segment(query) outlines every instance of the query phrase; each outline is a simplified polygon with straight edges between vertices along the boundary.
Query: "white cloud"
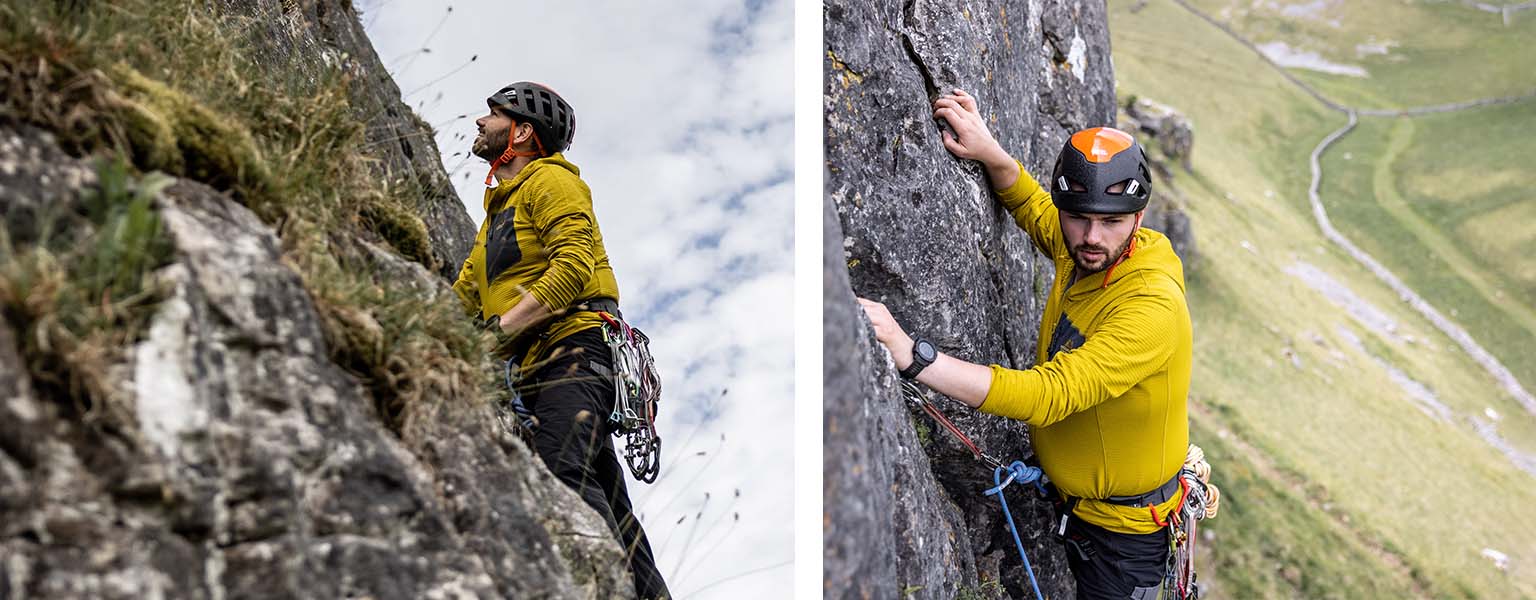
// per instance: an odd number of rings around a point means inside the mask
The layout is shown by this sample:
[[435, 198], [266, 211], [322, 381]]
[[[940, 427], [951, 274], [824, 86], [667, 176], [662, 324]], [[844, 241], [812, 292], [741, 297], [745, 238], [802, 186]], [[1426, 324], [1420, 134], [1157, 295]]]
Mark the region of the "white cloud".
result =
[[650, 333], [663, 378], [664, 396], [659, 426], [664, 440], [663, 477], [653, 486], [630, 482], [631, 497], [640, 511], [664, 573], [674, 594], [687, 595], [720, 579], [694, 598], [783, 598], [791, 587], [792, 567], [785, 566], [731, 579], [739, 573], [792, 560], [793, 412], [792, 4], [784, 0], [739, 4], [712, 2], [641, 3], [609, 1], [573, 4], [365, 0], [358, 3], [368, 33], [413, 108], [429, 123], [441, 124], [436, 138], [459, 194], [474, 221], [483, 219], [482, 196], [485, 161], [463, 158], [486, 96], [511, 81], [530, 80], [549, 84], [570, 102], [577, 114], [576, 140], [568, 154], [589, 185], [629, 318]]

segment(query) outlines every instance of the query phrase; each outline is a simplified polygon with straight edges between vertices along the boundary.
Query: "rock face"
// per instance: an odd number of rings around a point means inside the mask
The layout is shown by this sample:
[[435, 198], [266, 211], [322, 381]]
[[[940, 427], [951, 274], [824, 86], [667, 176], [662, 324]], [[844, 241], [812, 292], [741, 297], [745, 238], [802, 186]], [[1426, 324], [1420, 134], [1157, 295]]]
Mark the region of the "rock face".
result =
[[444, 171], [432, 129], [401, 100], [401, 92], [378, 57], [361, 24], [351, 2], [332, 0], [297, 2], [290, 0], [222, 0], [221, 5], [227, 14], [246, 16], [250, 25], [250, 41], [264, 56], [261, 62], [291, 68], [298, 75], [314, 77], [322, 66], [341, 65], [354, 78], [349, 99], [356, 118], [365, 124], [368, 145], [358, 150], [379, 161], [376, 175], [415, 192], [419, 198], [416, 213], [425, 222], [432, 245], [435, 271], [447, 278], [455, 277], [472, 243], [477, 227], [470, 219]]
[[1132, 98], [1123, 105], [1119, 115], [1118, 128], [1135, 134], [1146, 150], [1153, 172], [1155, 194], [1144, 217], [1143, 226], [1162, 232], [1169, 238], [1176, 253], [1181, 258], [1187, 274], [1198, 268], [1197, 249], [1188, 216], [1181, 209], [1184, 196], [1175, 185], [1178, 172], [1171, 166], [1177, 162], [1185, 174], [1189, 172], [1194, 138], [1193, 126], [1187, 118], [1172, 107], [1144, 98]]
[[[943, 147], [930, 102], [956, 86], [973, 94], [998, 140], [1034, 174], [1048, 173], [1068, 134], [1084, 127], [1114, 124], [1116, 111], [1104, 4], [1049, 0], [940, 2], [927, 0], [862, 2], [830, 0], [825, 3], [826, 227], [824, 277], [824, 478], [825, 536], [824, 589], [828, 598], [1034, 597], [996, 499], [981, 492], [992, 486], [992, 472], [928, 417], [904, 403], [889, 356], [874, 340], [854, 300], [855, 294], [885, 303], [905, 328], [933, 340], [943, 351], [970, 361], [1025, 368], [1033, 364], [1035, 340], [1053, 269], [1001, 207], [978, 166], [954, 158]], [[1033, 493], [1017, 486], [1006, 493], [1042, 591], [1049, 597], [1070, 597], [1074, 589], [1061, 547], [1051, 536], [1052, 508]], [[1008, 462], [1031, 455], [1024, 424], [977, 413], [947, 399], [935, 398], [941, 408], [986, 451]]]
[[[411, 408], [406, 430], [398, 436], [385, 428], [357, 380], [329, 361], [315, 308], [298, 275], [280, 259], [279, 240], [251, 212], [203, 184], [180, 180], [161, 192], [155, 207], [176, 250], [172, 263], [156, 272], [169, 297], [158, 305], [143, 340], [128, 351], [126, 364], [104, 365], [114, 386], [94, 417], [38, 392], [11, 327], [0, 319], [0, 546], [0, 598], [433, 598], [609, 598], [634, 596], [618, 547], [602, 521], [518, 442], [500, 431], [488, 404], [461, 397]], [[7, 168], [0, 180], [0, 214], [19, 215], [43, 201], [72, 202], [95, 183], [94, 169], [60, 151], [45, 132], [0, 127], [0, 151]], [[382, 251], [374, 256], [447, 294], [445, 284], [416, 264]], [[104, 414], [121, 407], [127, 417]]]

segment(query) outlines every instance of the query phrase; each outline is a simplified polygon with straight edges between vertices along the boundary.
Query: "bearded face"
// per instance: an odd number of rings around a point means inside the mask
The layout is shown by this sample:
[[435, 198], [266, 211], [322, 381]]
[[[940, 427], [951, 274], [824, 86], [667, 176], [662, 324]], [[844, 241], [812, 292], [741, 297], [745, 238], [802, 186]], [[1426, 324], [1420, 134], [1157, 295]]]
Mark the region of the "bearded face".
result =
[[1071, 249], [1071, 255], [1077, 268], [1085, 274], [1093, 274], [1104, 270], [1127, 251], [1132, 238], [1128, 235], [1121, 244], [1111, 252], [1103, 246], [1085, 243], [1081, 243]]
[[1084, 275], [1096, 273], [1105, 270], [1123, 255], [1129, 247], [1138, 223], [1137, 214], [1090, 214], [1062, 211], [1060, 215], [1063, 233], [1071, 256], [1078, 270]]
[[478, 132], [471, 145], [471, 153], [489, 162], [493, 161], [503, 153], [507, 147], [513, 124], [512, 118], [492, 109], [490, 113], [476, 120]]

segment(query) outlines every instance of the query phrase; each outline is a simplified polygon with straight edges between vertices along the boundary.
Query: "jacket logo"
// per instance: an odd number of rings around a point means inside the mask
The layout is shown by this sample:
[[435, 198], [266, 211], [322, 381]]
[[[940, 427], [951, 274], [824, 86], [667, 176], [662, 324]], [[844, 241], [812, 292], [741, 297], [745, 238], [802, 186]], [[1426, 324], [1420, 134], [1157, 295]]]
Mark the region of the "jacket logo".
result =
[[505, 270], [520, 262], [522, 255], [517, 242], [514, 223], [515, 217], [515, 207], [509, 203], [506, 208], [492, 217], [492, 223], [487, 235], [486, 248], [487, 283], [492, 282]]
[[1083, 345], [1086, 341], [1083, 335], [1067, 317], [1065, 313], [1063, 313], [1053, 331], [1052, 337], [1047, 350], [1047, 360], [1053, 360], [1059, 352], [1068, 352]]

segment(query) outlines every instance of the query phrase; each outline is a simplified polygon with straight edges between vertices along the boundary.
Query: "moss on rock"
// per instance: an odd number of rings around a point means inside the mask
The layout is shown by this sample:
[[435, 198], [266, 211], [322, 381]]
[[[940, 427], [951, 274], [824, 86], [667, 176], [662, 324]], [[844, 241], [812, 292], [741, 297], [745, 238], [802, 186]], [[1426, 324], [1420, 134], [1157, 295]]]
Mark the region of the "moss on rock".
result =
[[188, 95], [125, 65], [116, 65], [110, 76], [120, 87], [116, 115], [123, 123], [136, 162], [141, 168], [163, 170], [206, 183], [218, 189], [242, 191], [250, 196], [260, 197], [268, 195], [274, 186], [267, 164], [253, 136], [233, 118], [223, 115]]

